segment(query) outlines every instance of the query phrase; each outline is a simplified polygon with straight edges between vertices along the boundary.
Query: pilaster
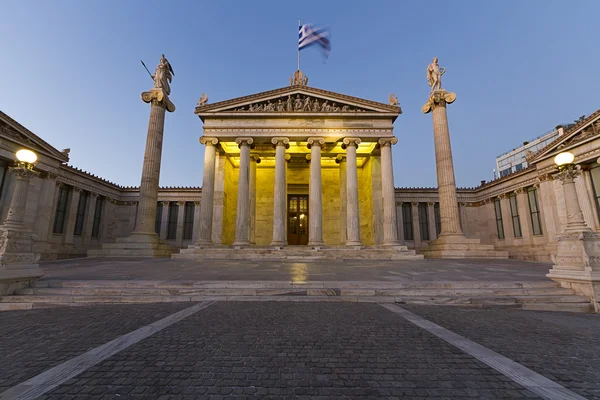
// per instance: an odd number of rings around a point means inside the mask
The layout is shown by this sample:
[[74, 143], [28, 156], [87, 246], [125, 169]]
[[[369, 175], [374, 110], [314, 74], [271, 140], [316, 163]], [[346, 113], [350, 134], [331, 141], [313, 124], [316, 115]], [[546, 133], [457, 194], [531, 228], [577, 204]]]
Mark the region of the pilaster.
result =
[[178, 206], [178, 216], [177, 221], [176, 240], [176, 244], [180, 249], [183, 245], [184, 221], [185, 214], [185, 201], [179, 201], [177, 202]]
[[421, 247], [422, 243], [421, 236], [420, 223], [418, 209], [419, 202], [411, 202], [411, 211], [413, 223], [413, 237], [415, 249]]
[[437, 237], [436, 225], [435, 220], [435, 208], [434, 210], [435, 203], [433, 202], [428, 202], [427, 205], [428, 226], [429, 232], [429, 236], [430, 240], [435, 240]]
[[159, 236], [161, 240], [167, 240], [168, 232], [168, 228], [169, 214], [170, 210], [169, 208], [170, 202], [168, 201], [163, 201], [161, 202], [162, 206], [162, 212], [161, 219], [160, 232]]
[[91, 193], [89, 194], [84, 216], [83, 231], [82, 230], [83, 241], [84, 245], [89, 245], [91, 242], [91, 238], [93, 226], [93, 222], [96, 204], [98, 197], [98, 193]]
[[79, 201], [81, 193], [81, 188], [74, 187], [71, 191], [70, 198], [68, 202], [67, 210], [66, 221], [63, 233], [63, 238], [62, 243], [73, 245], [73, 237], [76, 218]]

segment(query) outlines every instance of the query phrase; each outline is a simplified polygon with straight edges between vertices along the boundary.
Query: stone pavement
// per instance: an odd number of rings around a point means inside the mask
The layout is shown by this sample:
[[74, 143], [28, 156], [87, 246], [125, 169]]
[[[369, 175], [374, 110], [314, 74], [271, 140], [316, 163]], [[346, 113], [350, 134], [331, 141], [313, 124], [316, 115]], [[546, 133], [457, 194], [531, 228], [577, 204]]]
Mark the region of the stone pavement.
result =
[[42, 279], [71, 280], [111, 279], [116, 280], [190, 280], [195, 281], [210, 280], [295, 281], [376, 281], [399, 282], [464, 281], [511, 281], [515, 282], [539, 280], [548, 281], [545, 275], [552, 266], [548, 263], [536, 263], [511, 260], [443, 260], [391, 261], [342, 261], [312, 262], [215, 260], [197, 261], [173, 259], [138, 259], [124, 258], [94, 259], [78, 259], [47, 262], [40, 265], [47, 275]]
[[[218, 302], [84, 370], [38, 398], [46, 399], [322, 399], [413, 398], [417, 399], [494, 398], [540, 398], [519, 384], [444, 341], [377, 304], [365, 303], [252, 303]], [[600, 353], [597, 336], [600, 326], [599, 316], [488, 309], [463, 309], [417, 306], [403, 307], [520, 363], [586, 398], [599, 398]], [[189, 305], [163, 304], [15, 311], [0, 314], [0, 349], [2, 390], [80, 353]]]

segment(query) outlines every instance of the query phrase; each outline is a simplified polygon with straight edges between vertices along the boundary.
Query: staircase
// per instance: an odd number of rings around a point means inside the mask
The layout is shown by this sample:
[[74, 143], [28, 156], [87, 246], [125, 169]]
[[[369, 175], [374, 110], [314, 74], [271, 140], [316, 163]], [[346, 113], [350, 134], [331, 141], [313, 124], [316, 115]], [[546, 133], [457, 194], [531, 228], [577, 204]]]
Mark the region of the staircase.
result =
[[433, 282], [409, 283], [367, 282], [311, 282], [295, 283], [287, 281], [239, 281], [235, 282], [217, 281], [104, 281], [100, 280], [78, 281], [43, 280], [33, 283], [32, 287], [17, 290], [15, 295], [0, 297], [0, 311], [15, 310], [24, 310], [36, 308], [95, 305], [170, 302], [194, 302], [210, 300], [225, 301], [311, 301], [366, 302], [466, 306], [473, 307], [513, 307], [528, 310], [591, 312], [593, 308], [588, 298], [576, 295], [571, 289], [561, 288], [557, 283], [549, 281], [527, 282]]

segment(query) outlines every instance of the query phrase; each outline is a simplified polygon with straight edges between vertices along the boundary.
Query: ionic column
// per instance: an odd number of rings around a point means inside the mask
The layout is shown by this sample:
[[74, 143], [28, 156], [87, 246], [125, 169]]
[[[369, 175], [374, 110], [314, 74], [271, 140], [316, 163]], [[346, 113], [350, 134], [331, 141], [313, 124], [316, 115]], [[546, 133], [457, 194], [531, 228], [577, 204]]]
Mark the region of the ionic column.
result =
[[70, 200], [68, 203], [67, 213], [65, 227], [63, 233], [63, 244], [73, 244], [74, 229], [76, 221], [77, 213], [81, 192], [81, 188], [73, 187]]
[[154, 89], [150, 91], [142, 93], [142, 100], [147, 103], [151, 103], [151, 109], [143, 164], [141, 181], [139, 193], [139, 200], [136, 223], [133, 234], [140, 235], [149, 236], [148, 240], [155, 242], [158, 238], [155, 231], [156, 208], [161, 164], [165, 113], [167, 110], [172, 112], [176, 109], [162, 89]]
[[88, 204], [86, 208], [84, 222], [83, 233], [83, 243], [87, 245], [91, 243], [91, 236], [93, 227], [93, 223], [96, 205], [97, 200], [99, 195], [96, 193], [90, 193], [88, 199]]
[[579, 169], [573, 165], [569, 165], [564, 167], [556, 176], [561, 180], [563, 187], [565, 201], [565, 205], [567, 217], [567, 222], [565, 230], [566, 233], [571, 232], [591, 231], [591, 229], [586, 225], [581, 208], [579, 203], [578, 196], [575, 184], [575, 179], [582, 173]]
[[429, 230], [429, 236], [430, 240], [435, 240], [437, 237], [436, 225], [435, 220], [435, 203], [433, 202], [428, 202], [427, 205], [428, 226]]
[[397, 138], [393, 137], [389, 138], [381, 138], [378, 142], [380, 146], [381, 154], [381, 164], [383, 203], [383, 232], [384, 236], [383, 245], [399, 245], [397, 230], [397, 220], [395, 200], [395, 193], [393, 172], [392, 151], [391, 146], [397, 143]]
[[249, 184], [250, 200], [249, 239], [251, 244], [256, 244], [255, 238], [256, 224], [256, 180], [257, 166], [261, 161], [260, 157], [256, 156], [250, 156], [250, 180]]
[[276, 150], [275, 180], [274, 185], [274, 199], [273, 222], [273, 235], [272, 246], [285, 246], [287, 243], [287, 237], [285, 228], [286, 216], [286, 164], [285, 151], [289, 146], [289, 139], [284, 137], [273, 137], [271, 140]]
[[19, 166], [10, 168], [16, 179], [7, 216], [4, 222], [0, 227], [0, 242], [2, 242], [2, 246], [0, 246], [0, 270], [6, 268], [37, 267], [37, 258], [32, 252], [33, 239], [32, 239], [33, 233], [25, 227], [25, 212], [30, 179], [37, 174], [37, 173], [26, 167]]
[[176, 246], [181, 247], [183, 246], [183, 238], [185, 218], [185, 201], [177, 201], [178, 207], [177, 227], [176, 232]]
[[161, 240], [167, 240], [168, 233], [169, 209], [170, 202], [168, 201], [161, 201], [162, 207], [161, 222], [159, 236]]
[[253, 142], [253, 138], [243, 138], [237, 138], [236, 141], [240, 150], [239, 176], [238, 181], [238, 194], [237, 203], [236, 226], [235, 240], [233, 246], [244, 246], [250, 244], [249, 235], [250, 200], [250, 149]]
[[215, 172], [216, 146], [218, 142], [217, 138], [203, 137], [200, 138], [200, 143], [206, 145], [205, 152], [202, 188], [198, 229], [198, 239], [196, 243], [199, 246], [212, 244], [212, 231], [213, 211]]
[[460, 223], [456, 190], [455, 178], [448, 124], [446, 105], [454, 102], [456, 98], [456, 94], [442, 90], [434, 90], [428, 101], [423, 108], [423, 112], [427, 113], [432, 112], [437, 175], [440, 208], [441, 230], [440, 236], [450, 235], [459, 236], [464, 236], [460, 227]]
[[419, 202], [412, 201], [411, 204], [411, 212], [413, 224], [412, 223], [413, 231], [413, 240], [415, 248], [421, 247], [421, 235], [419, 215], [418, 208]]
[[345, 244], [347, 240], [347, 184], [346, 186], [347, 173], [346, 156], [341, 154], [336, 157], [336, 161], [339, 165], [340, 193], [340, 243]]
[[346, 246], [358, 246], [362, 245], [360, 238], [359, 206], [358, 203], [358, 184], [357, 167], [356, 150], [361, 141], [359, 138], [344, 138], [342, 147], [346, 149], [347, 167], [347, 179], [346, 183], [347, 187], [347, 237]]
[[317, 137], [315, 138], [312, 137], [307, 139], [309, 149], [311, 150], [309, 196], [309, 237], [308, 246], [324, 246], [322, 232], [322, 191], [321, 168], [321, 150], [325, 143], [324, 138]]

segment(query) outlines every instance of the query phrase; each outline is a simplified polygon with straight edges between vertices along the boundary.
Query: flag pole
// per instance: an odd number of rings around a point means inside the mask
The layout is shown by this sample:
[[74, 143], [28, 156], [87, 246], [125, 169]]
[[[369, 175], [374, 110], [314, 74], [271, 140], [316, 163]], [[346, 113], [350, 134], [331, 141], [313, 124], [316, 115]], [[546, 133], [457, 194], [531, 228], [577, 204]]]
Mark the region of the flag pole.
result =
[[[298, 72], [300, 69], [300, 53], [299, 44], [298, 47]], [[301, 20], [299, 17], [298, 22], [298, 33], [300, 30], [301, 24]]]

